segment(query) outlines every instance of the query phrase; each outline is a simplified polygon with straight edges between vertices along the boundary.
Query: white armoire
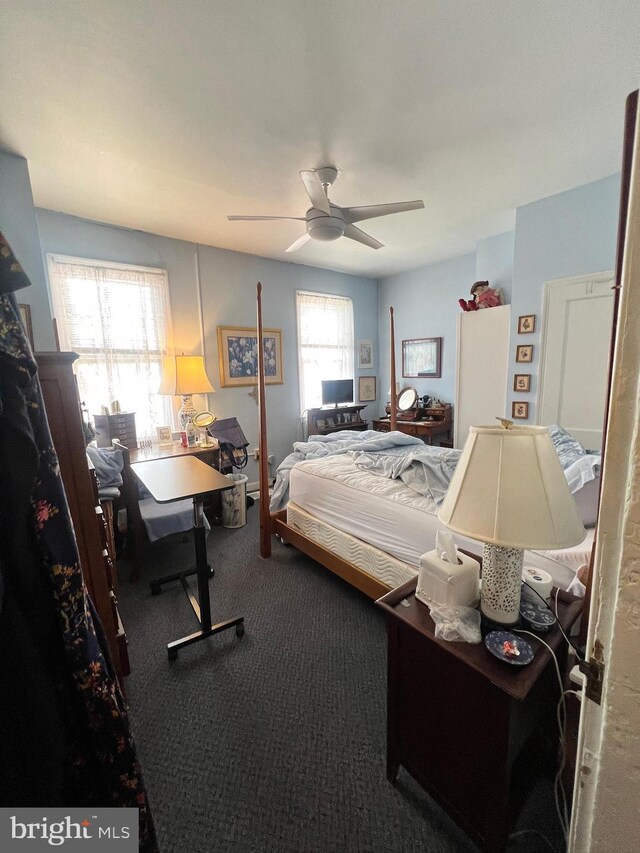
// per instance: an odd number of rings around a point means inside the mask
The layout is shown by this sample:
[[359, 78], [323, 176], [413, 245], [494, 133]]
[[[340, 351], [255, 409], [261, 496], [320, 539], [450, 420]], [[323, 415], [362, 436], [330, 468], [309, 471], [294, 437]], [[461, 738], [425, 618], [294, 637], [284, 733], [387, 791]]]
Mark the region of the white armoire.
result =
[[457, 372], [455, 411], [454, 446], [460, 449], [464, 444], [470, 426], [497, 424], [496, 417], [505, 417], [509, 360], [510, 306], [505, 305], [459, 314], [457, 328]]

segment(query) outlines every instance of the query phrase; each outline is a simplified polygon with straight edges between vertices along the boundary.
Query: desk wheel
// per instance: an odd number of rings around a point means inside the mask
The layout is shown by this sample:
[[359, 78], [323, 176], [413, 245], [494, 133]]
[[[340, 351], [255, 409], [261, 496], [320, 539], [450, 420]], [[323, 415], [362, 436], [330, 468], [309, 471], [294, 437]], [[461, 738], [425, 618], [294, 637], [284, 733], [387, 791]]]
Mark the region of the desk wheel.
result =
[[173, 661], [177, 660], [178, 654], [178, 650], [176, 649], [169, 649], [168, 652], [168, 659], [169, 661]]
[[239, 623], [235, 626], [236, 636], [239, 638], [243, 637], [245, 633], [245, 630], [244, 623]]
[[210, 578], [214, 577], [215, 573], [214, 568], [209, 564], [207, 564], [208, 575]]
[[161, 592], [161, 584], [158, 582], [151, 582], [150, 585], [152, 595], [159, 595]]

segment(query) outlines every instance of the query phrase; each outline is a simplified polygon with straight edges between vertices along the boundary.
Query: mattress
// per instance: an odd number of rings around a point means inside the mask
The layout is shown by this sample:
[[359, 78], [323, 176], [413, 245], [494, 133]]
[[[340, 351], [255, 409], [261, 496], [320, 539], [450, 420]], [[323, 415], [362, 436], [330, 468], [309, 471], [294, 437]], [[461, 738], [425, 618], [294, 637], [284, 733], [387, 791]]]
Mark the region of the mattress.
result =
[[[355, 465], [350, 456], [341, 454], [317, 460], [308, 460], [297, 464], [291, 469], [289, 501], [319, 521], [374, 547], [417, 571], [421, 554], [434, 549], [437, 529], [445, 529], [437, 517], [437, 508], [431, 500], [410, 490], [400, 481], [377, 476]], [[593, 537], [592, 529], [580, 545], [563, 551], [525, 552], [525, 565], [546, 569], [560, 588], [567, 589], [579, 567], [588, 561]], [[473, 553], [481, 553], [481, 542], [454, 534], [456, 545]]]
[[287, 524], [308, 538], [387, 585], [391, 590], [417, 575], [416, 569], [371, 545], [320, 520], [290, 501], [287, 507]]

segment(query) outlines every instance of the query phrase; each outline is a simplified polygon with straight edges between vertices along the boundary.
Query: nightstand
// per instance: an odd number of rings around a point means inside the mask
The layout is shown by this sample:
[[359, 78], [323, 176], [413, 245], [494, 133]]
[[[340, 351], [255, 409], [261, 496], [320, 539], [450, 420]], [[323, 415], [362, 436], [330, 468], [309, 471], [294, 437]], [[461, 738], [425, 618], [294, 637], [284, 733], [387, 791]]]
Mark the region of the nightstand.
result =
[[[387, 778], [394, 783], [401, 764], [485, 850], [503, 850], [509, 833], [511, 778], [514, 763], [530, 735], [539, 725], [555, 735], [557, 729], [555, 714], [559, 691], [553, 662], [546, 648], [528, 635], [524, 636], [536, 650], [533, 662], [525, 667], [511, 666], [494, 658], [483, 645], [437, 641], [428, 608], [415, 599], [416, 578], [383, 596], [377, 603], [387, 615], [388, 665]], [[583, 601], [560, 592], [559, 619], [566, 633], [582, 611]], [[568, 647], [556, 626], [542, 637], [556, 651], [562, 672]]]

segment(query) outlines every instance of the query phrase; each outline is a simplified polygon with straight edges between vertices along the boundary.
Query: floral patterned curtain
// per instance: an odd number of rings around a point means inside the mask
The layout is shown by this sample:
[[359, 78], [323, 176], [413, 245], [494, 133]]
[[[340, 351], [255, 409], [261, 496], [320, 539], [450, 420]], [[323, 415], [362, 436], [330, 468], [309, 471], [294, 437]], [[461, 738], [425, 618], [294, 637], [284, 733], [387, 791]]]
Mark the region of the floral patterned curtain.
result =
[[142, 776], [130, 730], [125, 702], [111, 668], [102, 632], [83, 580], [76, 543], [55, 450], [52, 444], [35, 363], [12, 291], [25, 285], [26, 277], [5, 241], [0, 238], [0, 647], [0, 717], [3, 721], [0, 742], [0, 806], [137, 806], [140, 816], [140, 850], [154, 853], [157, 849]]

